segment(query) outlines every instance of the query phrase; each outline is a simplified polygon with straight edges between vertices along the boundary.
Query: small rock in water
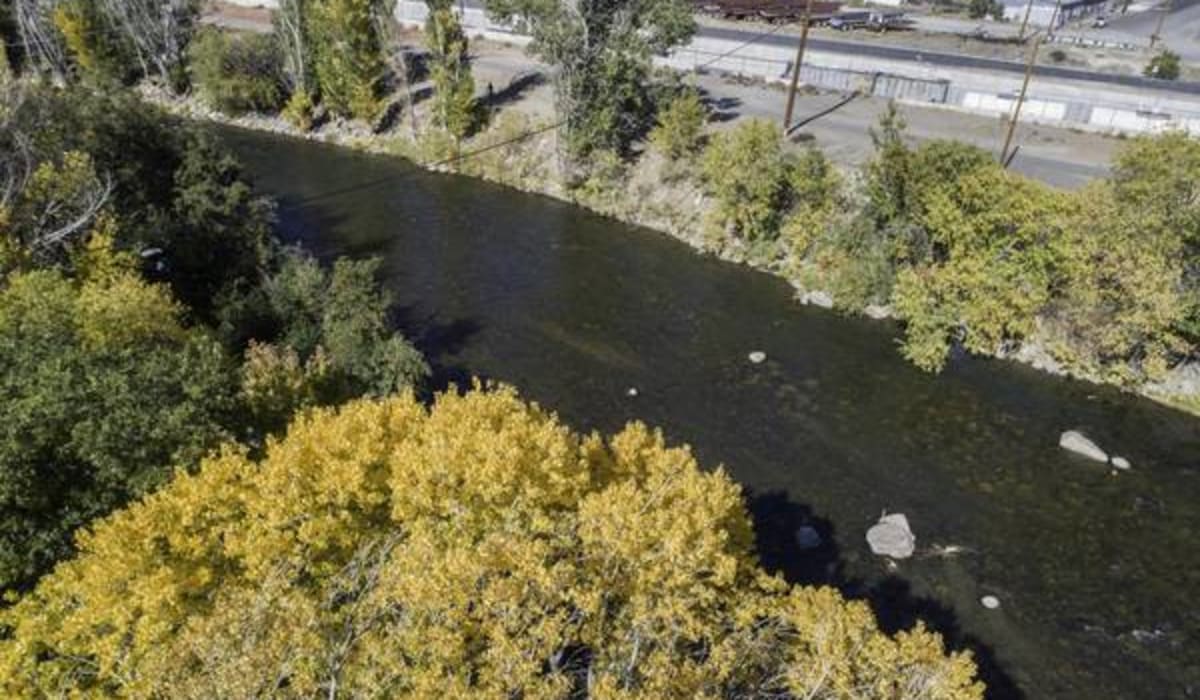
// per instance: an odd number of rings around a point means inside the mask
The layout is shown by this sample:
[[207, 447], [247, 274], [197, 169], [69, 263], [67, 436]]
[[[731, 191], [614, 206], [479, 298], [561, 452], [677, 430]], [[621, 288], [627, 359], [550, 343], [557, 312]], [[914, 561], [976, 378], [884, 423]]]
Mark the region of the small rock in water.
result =
[[766, 360], [766, 356], [765, 352], [759, 351], [754, 351], [748, 354], [749, 361], [754, 364], [760, 364]]
[[796, 533], [795, 537], [797, 545], [801, 550], [807, 550], [819, 548], [823, 541], [818, 531], [811, 526], [806, 525], [799, 528]]
[[881, 320], [890, 318], [892, 315], [892, 311], [889, 306], [873, 304], [868, 304], [863, 310], [864, 314], [870, 318], [876, 320]]
[[906, 516], [899, 513], [883, 515], [878, 522], [867, 531], [866, 538], [873, 553], [897, 559], [904, 559], [911, 556], [915, 548], [915, 537], [910, 528]]
[[834, 304], [832, 296], [828, 293], [823, 291], [813, 291], [805, 293], [801, 297], [801, 302], [805, 304], [812, 305], [827, 309], [833, 308]]
[[987, 609], [996, 609], [1000, 607], [1000, 601], [996, 596], [990, 595], [985, 595], [980, 600], [981, 605]]
[[631, 387], [627, 389], [626, 394], [629, 397], [636, 397], [640, 394], [636, 387]]
[[1131, 463], [1126, 458], [1119, 456], [1115, 456], [1111, 458], [1111, 463], [1114, 468], [1122, 470], [1127, 470], [1131, 469]]
[[1059, 446], [1067, 450], [1088, 458], [1101, 462], [1108, 462], [1108, 455], [1095, 443], [1080, 432], [1072, 430], [1063, 433], [1060, 437]]

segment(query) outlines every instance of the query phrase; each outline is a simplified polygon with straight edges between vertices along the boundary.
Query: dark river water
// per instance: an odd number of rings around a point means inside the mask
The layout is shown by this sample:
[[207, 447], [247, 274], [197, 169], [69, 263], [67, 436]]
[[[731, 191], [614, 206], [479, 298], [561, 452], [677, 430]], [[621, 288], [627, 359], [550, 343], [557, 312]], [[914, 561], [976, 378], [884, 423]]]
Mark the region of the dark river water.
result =
[[[322, 256], [381, 256], [385, 281], [400, 306], [398, 324], [418, 342], [445, 381], [478, 376], [510, 383], [578, 428], [611, 431], [636, 418], [662, 428], [672, 442], [690, 443], [705, 465], [724, 464], [748, 489], [764, 564], [800, 582], [826, 582], [870, 600], [889, 629], [924, 619], [958, 647], [974, 649], [995, 698], [1200, 698], [1200, 420], [1105, 388], [1053, 378], [1016, 364], [974, 359], [957, 360], [939, 377], [921, 373], [899, 358], [895, 326], [799, 306], [784, 282], [700, 255], [664, 235], [601, 218], [569, 205], [463, 178], [429, 174], [395, 160], [249, 132], [221, 130], [258, 184], [279, 199], [282, 233]], [[917, 536], [918, 554], [894, 567], [870, 553], [863, 535], [884, 510], [906, 514]], [[1057, 448], [1060, 431], [1081, 427], [1107, 450], [1131, 459], [1133, 471], [1117, 474]], [[803, 523], [816, 526], [827, 542], [816, 550], [800, 551], [794, 533]], [[978, 601], [990, 593], [1002, 607], [987, 611]], [[769, 356], [760, 366], [746, 360], [756, 349]], [[963, 548], [954, 556], [937, 555], [939, 546]]]

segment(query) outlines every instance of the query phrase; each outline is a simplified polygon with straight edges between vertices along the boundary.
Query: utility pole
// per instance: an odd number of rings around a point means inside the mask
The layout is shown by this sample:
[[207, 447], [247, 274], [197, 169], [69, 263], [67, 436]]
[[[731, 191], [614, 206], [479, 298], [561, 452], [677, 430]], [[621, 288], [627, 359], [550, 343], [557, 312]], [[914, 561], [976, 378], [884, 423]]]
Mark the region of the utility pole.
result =
[[1043, 34], [1038, 34], [1035, 38], [1028, 60], [1020, 93], [1011, 118], [1009, 122], [1007, 133], [1000, 156], [1001, 167], [1006, 167], [1010, 148], [1023, 104], [1031, 78], [1039, 49], [1043, 38]]
[[811, 19], [813, 0], [806, 0], [806, 4], [803, 19], [802, 29], [791, 79], [783, 125], [783, 129], [786, 136], [792, 124], [796, 95], [798, 88], [799, 80]]
[[1028, 0], [1020, 29], [1018, 35], [1018, 41], [1023, 42], [1025, 38], [1025, 34], [1034, 2], [1034, 0]]
[[1058, 18], [1061, 10], [1062, 0], [1057, 0], [1052, 15], [1046, 36], [1048, 37], [1052, 37], [1056, 31]]
[[1167, 16], [1171, 11], [1173, 5], [1172, 0], [1165, 0], [1154, 32], [1150, 38], [1149, 48], [1153, 49], [1160, 38], [1163, 25]]

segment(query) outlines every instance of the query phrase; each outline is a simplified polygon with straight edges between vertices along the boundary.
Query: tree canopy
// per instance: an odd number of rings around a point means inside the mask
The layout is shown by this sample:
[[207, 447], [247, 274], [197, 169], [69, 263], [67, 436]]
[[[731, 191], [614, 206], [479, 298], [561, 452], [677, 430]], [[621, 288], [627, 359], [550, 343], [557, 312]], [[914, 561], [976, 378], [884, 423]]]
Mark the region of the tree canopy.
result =
[[0, 417], [0, 590], [25, 582], [70, 551], [70, 534], [76, 528], [166, 481], [171, 474], [163, 465], [194, 463], [204, 451], [229, 438], [237, 386], [233, 367], [219, 343], [199, 331], [185, 328], [181, 322], [183, 309], [162, 286], [149, 285], [128, 271], [95, 274], [75, 284], [56, 271], [43, 270], [13, 275], [0, 288], [0, 393], [5, 397]]
[[581, 158], [594, 150], [625, 151], [633, 139], [651, 127], [655, 108], [650, 90], [651, 56], [685, 43], [695, 31], [692, 4], [681, 0], [607, 0], [579, 3], [562, 0], [487, 0], [487, 10], [498, 19], [515, 23], [531, 36], [530, 51], [554, 67], [555, 93], [560, 118], [565, 120], [570, 155]]
[[304, 415], [259, 463], [232, 446], [151, 496], [99, 522], [80, 538], [80, 553], [0, 617], [11, 633], [0, 644], [0, 685], [12, 696], [85, 692], [171, 697], [363, 695], [402, 697], [683, 698], [710, 697], [864, 697], [962, 699], [982, 697], [968, 654], [945, 654], [939, 637], [920, 627], [890, 637], [879, 631], [866, 604], [847, 601], [830, 589], [791, 588], [759, 569], [752, 553], [753, 537], [740, 490], [723, 471], [702, 471], [686, 449], [667, 447], [661, 435], [637, 423], [608, 439], [574, 434], [541, 409], [503, 389], [441, 395], [429, 409], [409, 397], [353, 403]]

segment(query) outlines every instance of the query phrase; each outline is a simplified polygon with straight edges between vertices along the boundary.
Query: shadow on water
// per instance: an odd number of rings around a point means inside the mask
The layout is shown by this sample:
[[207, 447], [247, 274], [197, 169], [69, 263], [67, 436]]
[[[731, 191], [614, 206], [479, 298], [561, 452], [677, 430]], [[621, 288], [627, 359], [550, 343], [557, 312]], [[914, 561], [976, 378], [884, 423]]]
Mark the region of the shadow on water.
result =
[[411, 340], [430, 365], [431, 373], [429, 388], [431, 393], [443, 392], [453, 386], [466, 389], [475, 380], [486, 382], [487, 378], [477, 370], [472, 370], [454, 359], [477, 333], [483, 328], [478, 321], [470, 318], [462, 318], [443, 321], [434, 314], [425, 314], [418, 317], [418, 311], [412, 307], [404, 307], [393, 311], [393, 322], [403, 335]]
[[[942, 635], [948, 648], [955, 651], [968, 650], [972, 653], [980, 678], [987, 685], [986, 697], [990, 700], [1023, 700], [1024, 696], [1013, 679], [1001, 668], [991, 647], [975, 637], [964, 632], [953, 610], [931, 598], [915, 595], [909, 583], [893, 574], [869, 585], [860, 579], [848, 576], [835, 539], [834, 525], [830, 520], [815, 514], [810, 506], [792, 501], [786, 492], [777, 490], [757, 493], [747, 488], [747, 503], [756, 533], [756, 548], [762, 565], [769, 573], [782, 575], [790, 585], [833, 586], [846, 597], [868, 602], [875, 614], [882, 629], [889, 634], [912, 628], [919, 622]], [[812, 528], [820, 539], [805, 541], [802, 528]]]

